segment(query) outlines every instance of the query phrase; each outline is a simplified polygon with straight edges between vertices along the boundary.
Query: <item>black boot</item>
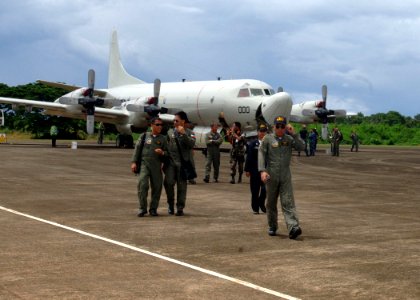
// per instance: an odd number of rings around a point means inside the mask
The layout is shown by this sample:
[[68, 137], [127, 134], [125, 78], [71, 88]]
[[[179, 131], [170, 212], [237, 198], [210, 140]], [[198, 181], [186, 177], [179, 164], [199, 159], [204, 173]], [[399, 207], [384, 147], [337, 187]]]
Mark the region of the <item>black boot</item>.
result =
[[232, 180], [230, 182], [231, 184], [235, 184], [235, 176], [232, 176]]
[[242, 181], [242, 174], [239, 174], [238, 183], [241, 183]]

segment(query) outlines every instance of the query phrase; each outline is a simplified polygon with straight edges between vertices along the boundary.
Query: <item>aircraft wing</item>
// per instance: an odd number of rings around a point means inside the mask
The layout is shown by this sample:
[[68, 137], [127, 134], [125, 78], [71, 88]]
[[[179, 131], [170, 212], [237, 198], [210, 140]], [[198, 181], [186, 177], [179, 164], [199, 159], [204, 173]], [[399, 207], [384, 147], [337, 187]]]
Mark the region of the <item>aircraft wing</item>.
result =
[[[45, 109], [45, 114], [52, 115], [60, 116], [77, 119], [86, 119], [86, 114], [85, 110], [82, 105], [72, 105], [62, 104], [55, 102], [39, 101], [35, 100], [19, 99], [3, 97], [0, 97], [0, 103], [7, 104], [11, 104], [12, 106], [16, 106], [33, 107]], [[129, 112], [125, 110], [95, 107], [95, 116], [97, 121], [101, 121], [106, 123], [117, 124], [126, 123], [129, 117]]]
[[2, 97], [0, 97], [0, 103], [7, 104], [12, 104], [12, 106], [34, 107], [47, 109], [49, 108], [54, 109], [58, 109], [63, 108], [64, 111], [64, 105], [58, 103], [52, 102], [33, 100], [21, 99]]

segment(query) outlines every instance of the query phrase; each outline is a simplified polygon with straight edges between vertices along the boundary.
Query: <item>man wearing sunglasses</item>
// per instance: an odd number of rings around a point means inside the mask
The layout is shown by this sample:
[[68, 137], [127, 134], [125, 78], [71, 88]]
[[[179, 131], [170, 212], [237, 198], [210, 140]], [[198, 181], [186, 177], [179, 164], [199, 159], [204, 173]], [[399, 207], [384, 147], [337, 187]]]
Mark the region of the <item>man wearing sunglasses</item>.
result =
[[258, 167], [261, 174], [261, 181], [266, 182], [267, 196], [266, 206], [269, 229], [268, 234], [275, 237], [278, 227], [278, 219], [277, 200], [279, 196], [282, 210], [286, 223], [290, 239], [295, 239], [302, 233], [296, 211], [293, 193], [292, 181], [290, 169], [290, 164], [293, 147], [298, 151], [304, 150], [304, 142], [294, 130], [292, 126], [288, 124], [286, 118], [281, 115], [274, 119], [273, 133], [265, 136], [260, 146], [258, 154]]
[[[132, 159], [131, 168], [134, 173], [139, 172], [139, 177], [137, 189], [140, 209], [139, 210], [138, 217], [144, 217], [147, 213], [147, 199], [149, 187], [149, 180], [151, 185], [151, 199], [149, 213], [152, 216], [158, 216], [157, 210], [161, 194], [162, 188], [163, 177], [161, 168], [163, 159], [169, 155], [167, 141], [165, 136], [161, 134], [163, 123], [161, 119], [156, 117], [151, 120], [151, 132], [147, 132], [140, 136], [135, 148]], [[140, 164], [140, 170], [137, 169]]]

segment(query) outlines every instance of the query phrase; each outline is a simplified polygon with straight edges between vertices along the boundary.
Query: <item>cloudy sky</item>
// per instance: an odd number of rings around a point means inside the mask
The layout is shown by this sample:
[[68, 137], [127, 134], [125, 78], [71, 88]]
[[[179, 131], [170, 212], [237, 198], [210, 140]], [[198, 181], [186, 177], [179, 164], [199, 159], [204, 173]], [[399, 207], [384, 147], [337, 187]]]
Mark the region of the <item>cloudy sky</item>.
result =
[[321, 98], [321, 84], [328, 85], [328, 107], [332, 109], [344, 108], [351, 112], [361, 112], [366, 115], [382, 112], [397, 111], [406, 116], [420, 115], [420, 0], [386, 1], [270, 0], [149, 0], [71, 0], [1, 0], [0, 5], [0, 82], [12, 86], [34, 82], [39, 79], [64, 82], [77, 85], [86, 85], [88, 68], [96, 69], [96, 88], [106, 88], [110, 36], [113, 29], [118, 31], [122, 62], [129, 73], [149, 83], [158, 77], [163, 81], [200, 80], [249, 78], [262, 80], [275, 88], [281, 86], [292, 95], [294, 103]]

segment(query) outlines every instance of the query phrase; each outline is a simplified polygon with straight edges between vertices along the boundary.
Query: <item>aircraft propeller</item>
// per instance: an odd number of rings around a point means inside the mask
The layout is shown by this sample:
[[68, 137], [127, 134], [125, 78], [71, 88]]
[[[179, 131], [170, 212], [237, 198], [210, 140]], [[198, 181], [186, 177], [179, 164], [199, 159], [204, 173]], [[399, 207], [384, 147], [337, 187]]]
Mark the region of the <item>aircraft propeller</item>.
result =
[[325, 139], [327, 138], [328, 127], [328, 123], [329, 119], [334, 118], [338, 116], [346, 116], [346, 111], [344, 110], [333, 110], [327, 109], [326, 102], [327, 104], [327, 86], [323, 84], [322, 89], [322, 101], [318, 102], [317, 105], [318, 108], [316, 110], [310, 109], [303, 109], [302, 111], [302, 115], [306, 116], [315, 117], [316, 115], [322, 124], [322, 138]]
[[[95, 93], [101, 93], [100, 91], [94, 91], [95, 79], [95, 72], [92, 68], [88, 72], [88, 89], [79, 89], [80, 93], [75, 95], [82, 96], [78, 97], [64, 96], [59, 98], [59, 103], [63, 104], [72, 105], [81, 105], [85, 108], [86, 112], [86, 125], [88, 134], [94, 134], [94, 124], [95, 106], [105, 106], [109, 107], [120, 106], [124, 100], [112, 98], [101, 98], [95, 95]], [[104, 95], [106, 94], [102, 92]]]
[[[153, 97], [150, 97], [145, 103], [145, 105], [132, 104], [128, 104], [126, 107], [128, 111], [137, 112], [146, 112], [151, 118], [158, 116], [159, 113], [165, 114], [171, 111], [167, 108], [159, 106], [159, 99], [161, 84], [161, 80], [159, 79], [155, 79], [154, 81], [154, 85], [153, 87], [154, 93]], [[170, 110], [173, 111], [179, 111], [179, 109], [175, 109], [177, 110]]]

